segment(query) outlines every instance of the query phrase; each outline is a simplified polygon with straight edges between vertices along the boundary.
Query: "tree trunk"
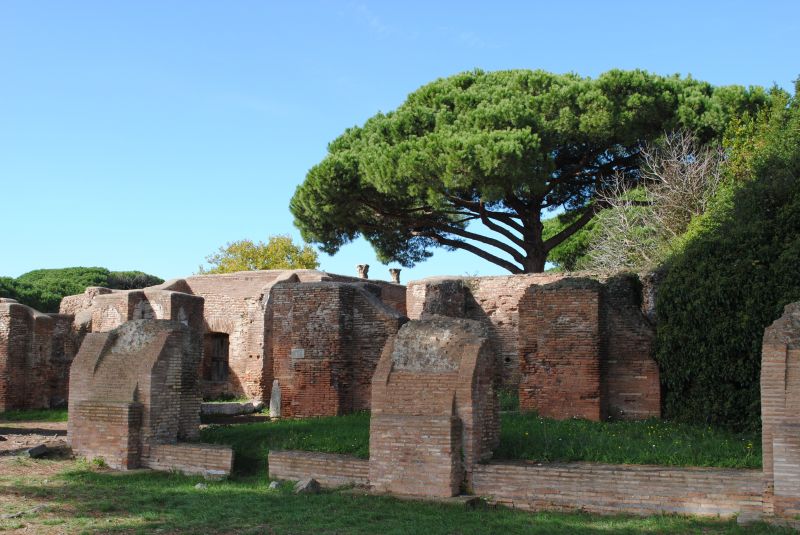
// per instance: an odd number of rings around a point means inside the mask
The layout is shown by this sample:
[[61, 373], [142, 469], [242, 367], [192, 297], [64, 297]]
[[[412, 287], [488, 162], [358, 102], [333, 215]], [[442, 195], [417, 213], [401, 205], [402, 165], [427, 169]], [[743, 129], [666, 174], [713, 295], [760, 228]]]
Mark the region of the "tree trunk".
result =
[[523, 265], [523, 273], [544, 273], [547, 255], [546, 253], [539, 253], [529, 252]]

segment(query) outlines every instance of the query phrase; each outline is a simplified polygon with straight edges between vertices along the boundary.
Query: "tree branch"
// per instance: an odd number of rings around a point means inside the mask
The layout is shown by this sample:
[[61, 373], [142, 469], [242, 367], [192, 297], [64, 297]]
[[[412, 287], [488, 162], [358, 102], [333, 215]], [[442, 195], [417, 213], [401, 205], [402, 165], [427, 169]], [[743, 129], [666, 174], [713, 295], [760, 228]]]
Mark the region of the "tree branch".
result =
[[589, 223], [596, 213], [597, 213], [604, 208], [598, 203], [594, 203], [588, 207], [578, 219], [566, 227], [560, 232], [554, 236], [544, 241], [543, 246], [544, 251], [548, 253], [553, 249], [575, 233]]
[[412, 232], [412, 234], [430, 238], [443, 245], [468, 251], [515, 274], [523, 273], [522, 269], [511, 262], [494, 255], [466, 242], [448, 239], [438, 234], [431, 232]]
[[504, 236], [518, 246], [524, 248], [524, 241], [515, 235], [510, 231], [493, 222], [485, 209], [484, 203], [482, 201], [479, 203], [480, 211], [480, 218], [486, 227]]
[[524, 255], [509, 245], [499, 240], [468, 231], [464, 229], [453, 227], [436, 222], [428, 222], [428, 224], [416, 225], [414, 226], [429, 226], [438, 230], [483, 243], [497, 248], [507, 253], [520, 263], [524, 260]]
[[[502, 222], [508, 226], [522, 233], [523, 231], [523, 227], [513, 219], [522, 219], [520, 215], [516, 215], [508, 213], [486, 210], [486, 214], [490, 217]], [[476, 214], [480, 214], [482, 201], [471, 201], [452, 195], [446, 195], [455, 205], [460, 206], [469, 210]]]

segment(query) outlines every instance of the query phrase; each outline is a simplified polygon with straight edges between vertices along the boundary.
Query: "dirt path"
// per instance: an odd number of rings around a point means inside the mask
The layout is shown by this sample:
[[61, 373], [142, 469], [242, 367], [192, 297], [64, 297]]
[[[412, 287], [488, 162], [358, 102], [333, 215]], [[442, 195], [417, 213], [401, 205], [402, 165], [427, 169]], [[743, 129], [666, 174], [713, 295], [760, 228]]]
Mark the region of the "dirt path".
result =
[[67, 422], [0, 422], [0, 456], [18, 455], [28, 449], [44, 443], [50, 447], [62, 447], [67, 445], [65, 441], [67, 430]]

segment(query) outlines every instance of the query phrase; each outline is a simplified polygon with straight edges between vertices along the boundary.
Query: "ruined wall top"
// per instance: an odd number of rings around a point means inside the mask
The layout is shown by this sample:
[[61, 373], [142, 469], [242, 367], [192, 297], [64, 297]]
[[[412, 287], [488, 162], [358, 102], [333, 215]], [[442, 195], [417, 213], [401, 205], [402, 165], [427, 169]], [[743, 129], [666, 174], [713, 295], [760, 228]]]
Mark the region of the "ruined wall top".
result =
[[800, 348], [800, 302], [795, 302], [785, 306], [782, 316], [774, 322], [765, 330], [763, 339], [764, 345], [782, 345], [787, 347], [787, 349], [796, 349]]
[[486, 327], [480, 323], [472, 320], [450, 318], [438, 316], [430, 316], [423, 322], [416, 322], [412, 325], [408, 324], [400, 330], [395, 338], [391, 360], [393, 369], [412, 372], [430, 373], [453, 372], [460, 368], [462, 358], [465, 354], [465, 346], [479, 346], [488, 336]]
[[477, 462], [488, 459], [499, 441], [499, 407], [495, 390], [495, 359], [484, 324], [473, 320], [440, 316], [429, 316], [424, 319], [407, 322], [386, 344], [372, 382], [372, 414], [370, 422], [370, 453], [369, 480], [375, 489], [406, 494], [449, 496], [457, 494], [463, 483], [469, 484], [473, 468]]

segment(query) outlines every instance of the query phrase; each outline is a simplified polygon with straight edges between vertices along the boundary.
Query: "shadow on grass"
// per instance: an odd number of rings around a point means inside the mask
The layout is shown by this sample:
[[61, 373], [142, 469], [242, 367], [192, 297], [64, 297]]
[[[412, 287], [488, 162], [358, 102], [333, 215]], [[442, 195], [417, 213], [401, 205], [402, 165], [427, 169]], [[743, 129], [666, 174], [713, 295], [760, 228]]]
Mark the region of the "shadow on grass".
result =
[[0, 492], [46, 501], [51, 504], [41, 525], [60, 524], [62, 531], [92, 533], [127, 532], [150, 533], [156, 530], [172, 533], [191, 533], [396, 534], [423, 533], [427, 535], [450, 534], [525, 533], [529, 534], [672, 533], [790, 533], [764, 525], [751, 526], [745, 531], [734, 522], [673, 516], [636, 517], [554, 513], [529, 513], [507, 509], [468, 510], [459, 505], [406, 501], [384, 496], [367, 496], [338, 491], [329, 491], [316, 495], [294, 495], [289, 484], [270, 491], [265, 477], [206, 483], [208, 488], [198, 489], [194, 486], [200, 479], [165, 473], [149, 473], [121, 476], [78, 469], [63, 473], [48, 485], [24, 484], [0, 488]]

